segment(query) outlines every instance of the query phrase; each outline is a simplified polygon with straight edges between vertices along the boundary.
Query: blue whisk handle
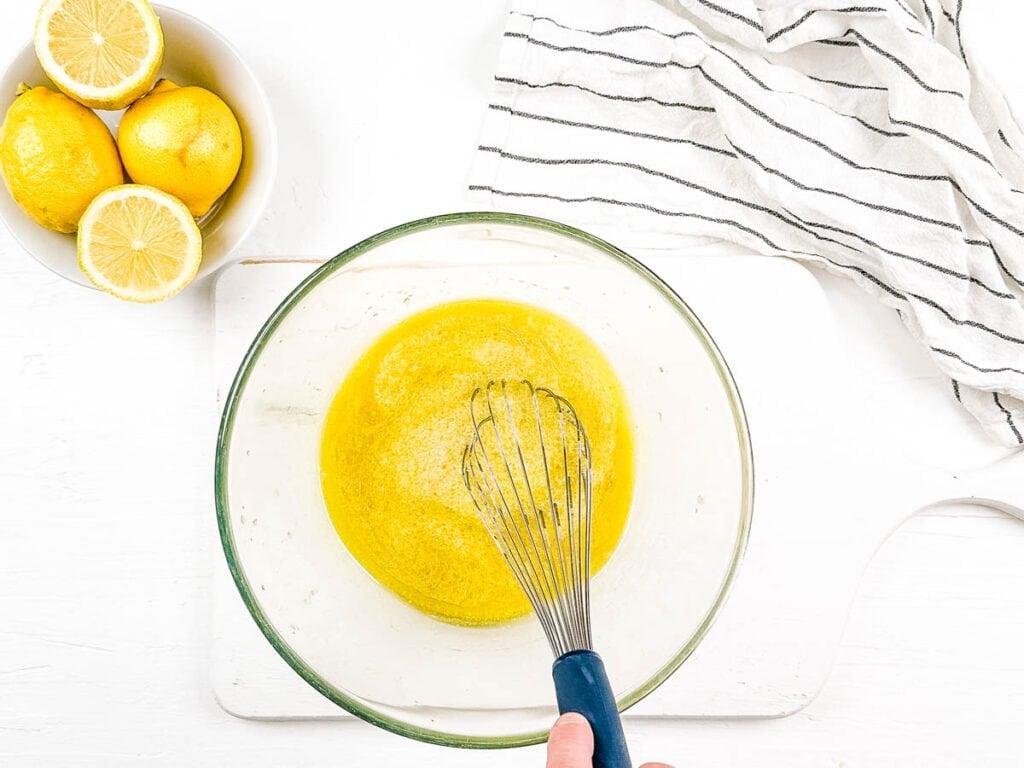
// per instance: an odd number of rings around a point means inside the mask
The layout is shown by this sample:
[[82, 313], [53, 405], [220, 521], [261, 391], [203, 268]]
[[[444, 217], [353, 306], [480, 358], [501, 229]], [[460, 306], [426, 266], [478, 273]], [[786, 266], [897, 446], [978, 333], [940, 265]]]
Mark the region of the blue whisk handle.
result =
[[619, 714], [603, 663], [596, 653], [586, 650], [576, 650], [565, 654], [555, 660], [552, 670], [558, 706], [560, 713], [575, 712], [582, 714], [589, 722], [593, 730], [595, 746], [593, 760], [593, 768], [632, 768]]

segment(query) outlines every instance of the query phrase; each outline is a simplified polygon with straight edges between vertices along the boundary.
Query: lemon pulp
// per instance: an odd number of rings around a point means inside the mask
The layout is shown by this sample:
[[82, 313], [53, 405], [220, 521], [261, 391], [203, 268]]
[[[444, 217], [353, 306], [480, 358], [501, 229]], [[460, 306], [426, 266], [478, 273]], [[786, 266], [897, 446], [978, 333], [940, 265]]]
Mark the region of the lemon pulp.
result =
[[147, 92], [154, 82], [163, 59], [164, 43], [159, 19], [148, 0], [44, 0], [38, 13], [34, 38], [34, 47], [42, 68], [59, 89], [80, 103], [95, 109], [116, 110], [124, 108]]
[[462, 455], [470, 435], [469, 396], [489, 379], [528, 380], [556, 391], [572, 403], [589, 436], [593, 455], [591, 568], [594, 573], [609, 559], [624, 530], [632, 499], [634, 468], [632, 427], [625, 395], [611, 366], [593, 341], [574, 325], [559, 316], [529, 305], [498, 300], [468, 300], [441, 305], [414, 315], [383, 334], [356, 363], [336, 395], [326, 419], [321, 446], [321, 481], [326, 507], [336, 531], [350, 552], [377, 581], [418, 609], [448, 622], [470, 625], [494, 625], [528, 613], [531, 608], [477, 514], [461, 478]]
[[122, 299], [139, 302], [161, 301], [177, 293], [195, 277], [202, 259], [202, 235], [186, 207], [177, 199], [152, 187], [128, 183], [108, 189], [94, 199], [82, 217], [78, 233], [78, 255], [80, 268], [96, 286]]

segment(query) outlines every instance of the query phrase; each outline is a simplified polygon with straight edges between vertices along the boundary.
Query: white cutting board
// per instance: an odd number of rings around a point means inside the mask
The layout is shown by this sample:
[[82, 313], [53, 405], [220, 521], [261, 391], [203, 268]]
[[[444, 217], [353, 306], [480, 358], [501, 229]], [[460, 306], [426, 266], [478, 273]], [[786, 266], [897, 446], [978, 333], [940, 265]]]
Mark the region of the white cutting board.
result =
[[[859, 578], [876, 549], [902, 520], [930, 503], [975, 496], [999, 502], [1004, 510], [1024, 516], [1024, 454], [999, 456], [953, 403], [948, 384], [907, 336], [894, 313], [876, 306], [842, 282], [829, 285], [830, 303], [820, 285], [836, 279], [781, 258], [639, 255], [693, 307], [718, 343], [736, 379], [746, 409], [753, 441], [756, 500], [749, 544], [734, 587], [713, 628], [683, 666], [655, 692], [628, 712], [629, 717], [775, 717], [798, 711], [814, 697], [830, 671]], [[277, 656], [248, 615], [220, 557], [216, 585], [212, 662], [214, 691], [221, 706], [237, 716], [255, 718], [334, 718], [350, 716], [314, 691]], [[246, 261], [224, 269], [215, 288], [218, 406], [253, 336], [284, 296], [320, 261]]]

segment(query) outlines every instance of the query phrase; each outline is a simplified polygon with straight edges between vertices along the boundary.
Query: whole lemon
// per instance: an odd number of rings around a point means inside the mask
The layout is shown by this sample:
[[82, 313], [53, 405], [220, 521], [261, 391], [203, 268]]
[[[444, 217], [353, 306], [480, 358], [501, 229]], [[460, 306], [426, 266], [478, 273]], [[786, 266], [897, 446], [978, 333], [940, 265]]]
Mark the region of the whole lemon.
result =
[[134, 182], [153, 186], [180, 199], [195, 217], [201, 217], [231, 185], [239, 169], [242, 155], [242, 139], [238, 122], [228, 105], [214, 93], [197, 86], [180, 87], [163, 79], [144, 97], [133, 104], [124, 114], [119, 126], [117, 142], [125, 169]]
[[116, 145], [108, 129], [95, 113], [62, 94], [45, 87], [23, 88], [8, 110], [0, 132], [0, 170], [11, 196], [31, 218], [48, 229], [66, 233], [75, 232], [80, 218], [93, 198], [106, 189], [124, 182], [123, 173]]

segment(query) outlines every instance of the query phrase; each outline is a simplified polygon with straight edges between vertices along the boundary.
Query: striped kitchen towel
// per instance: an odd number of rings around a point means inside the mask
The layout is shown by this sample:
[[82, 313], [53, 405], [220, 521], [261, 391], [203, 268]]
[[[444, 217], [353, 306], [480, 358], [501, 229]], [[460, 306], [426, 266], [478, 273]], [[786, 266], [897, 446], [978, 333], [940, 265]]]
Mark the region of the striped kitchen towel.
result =
[[870, 0], [863, 5], [824, 0], [513, 0], [470, 187], [496, 208], [513, 208], [578, 224], [629, 248], [706, 246], [790, 257], [815, 262], [851, 278], [898, 313], [952, 382], [951, 392], [995, 439], [1012, 446], [1024, 443], [1024, 141], [1004, 100], [977, 66], [962, 35], [959, 0]]

